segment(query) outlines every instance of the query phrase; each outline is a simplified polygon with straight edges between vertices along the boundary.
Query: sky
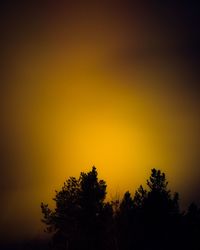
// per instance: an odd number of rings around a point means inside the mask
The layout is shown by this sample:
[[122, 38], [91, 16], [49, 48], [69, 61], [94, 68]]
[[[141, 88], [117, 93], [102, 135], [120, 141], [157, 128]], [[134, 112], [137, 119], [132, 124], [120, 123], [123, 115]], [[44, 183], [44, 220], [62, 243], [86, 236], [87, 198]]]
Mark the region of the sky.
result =
[[3, 30], [1, 41], [2, 69], [1, 80], [1, 163], [0, 186], [1, 201], [0, 228], [2, 239], [19, 240], [38, 236], [42, 233], [40, 204], [42, 201], [51, 204], [55, 189], [59, 190], [65, 180], [70, 176], [78, 177], [81, 171], [88, 171], [95, 165], [101, 178], [107, 181], [108, 189], [108, 199], [119, 197], [128, 189], [133, 195], [139, 184], [145, 184], [152, 168], [158, 168], [166, 173], [171, 190], [180, 192], [181, 203], [183, 207], [193, 200], [199, 203], [200, 157], [200, 110], [199, 65], [200, 53], [199, 8], [192, 1], [160, 3], [161, 1], [145, 1], [141, 4], [137, 4], [132, 1], [70, 1], [63, 2], [51, 1], [1, 1], [1, 22]]

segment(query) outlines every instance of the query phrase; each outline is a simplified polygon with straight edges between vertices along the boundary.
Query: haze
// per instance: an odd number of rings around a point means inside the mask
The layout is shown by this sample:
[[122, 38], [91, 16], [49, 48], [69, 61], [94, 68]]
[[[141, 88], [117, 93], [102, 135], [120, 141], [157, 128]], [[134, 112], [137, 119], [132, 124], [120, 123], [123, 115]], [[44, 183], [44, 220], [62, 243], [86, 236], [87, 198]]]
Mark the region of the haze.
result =
[[40, 201], [51, 202], [55, 189], [59, 189], [68, 176], [78, 176], [81, 171], [87, 171], [95, 164], [100, 176], [108, 183], [108, 199], [122, 194], [127, 190], [133, 193], [140, 184], [145, 184], [151, 168], [156, 167], [167, 173], [171, 190], [180, 192], [182, 206], [193, 200], [199, 201], [199, 143], [200, 139], [199, 98], [198, 56], [195, 43], [199, 34], [197, 30], [197, 12], [194, 6], [135, 4], [120, 2], [116, 4], [109, 3], [46, 4], [36, 3], [32, 5], [12, 3], [3, 5], [3, 46], [2, 117], [2, 165], [0, 178], [2, 204], [0, 217], [2, 238], [22, 239], [35, 236], [41, 233], [41, 220]]

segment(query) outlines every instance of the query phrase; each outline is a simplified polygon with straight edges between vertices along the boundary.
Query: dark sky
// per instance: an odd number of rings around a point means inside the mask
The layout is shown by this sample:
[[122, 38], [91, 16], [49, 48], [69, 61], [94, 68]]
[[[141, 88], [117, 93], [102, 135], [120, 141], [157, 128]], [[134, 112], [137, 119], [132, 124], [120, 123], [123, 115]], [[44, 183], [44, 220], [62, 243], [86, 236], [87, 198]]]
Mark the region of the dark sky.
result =
[[183, 206], [193, 199], [199, 202], [200, 158], [200, 103], [199, 70], [200, 48], [200, 10], [197, 3], [190, 1], [144, 1], [142, 5], [131, 1], [65, 1], [65, 3], [56, 1], [1, 1], [1, 24], [2, 28], [1, 45], [2, 64], [1, 83], [1, 104], [2, 108], [1, 137], [1, 160], [0, 189], [2, 202], [0, 220], [0, 232], [4, 239], [22, 239], [36, 236], [41, 233], [40, 201], [50, 202], [54, 192], [69, 175], [77, 175], [82, 171], [87, 171], [92, 165], [96, 165], [101, 177], [107, 180], [109, 188], [109, 198], [117, 192], [121, 193], [128, 189], [132, 192], [145, 181], [153, 167], [160, 168], [167, 173], [172, 189], [180, 192]]

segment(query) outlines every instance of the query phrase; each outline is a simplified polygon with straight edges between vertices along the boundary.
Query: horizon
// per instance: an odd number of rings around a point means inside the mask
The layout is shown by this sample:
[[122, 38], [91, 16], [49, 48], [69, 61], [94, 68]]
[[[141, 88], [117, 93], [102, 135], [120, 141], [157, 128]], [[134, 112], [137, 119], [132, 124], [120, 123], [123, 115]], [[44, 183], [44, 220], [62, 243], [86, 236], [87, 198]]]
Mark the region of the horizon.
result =
[[[51, 238], [51, 234], [45, 231], [45, 228], [43, 223], [42, 222], [42, 214], [41, 217], [39, 221], [41, 222], [38, 225], [37, 230], [31, 234], [24, 236], [19, 237], [18, 234], [16, 238], [16, 236], [10, 235], [7, 237], [1, 238], [0, 246], [4, 246], [6, 250], [7, 249], [13, 249], [13, 247], [19, 247], [20, 250], [22, 246], [23, 247], [26, 247], [26, 245], [33, 244], [40, 246], [40, 244], [47, 244]], [[109, 187], [107, 184], [106, 180], [103, 179], [99, 177], [98, 167], [97, 169], [94, 165], [93, 168], [94, 166], [97, 171], [98, 175], [98, 180], [100, 181], [101, 180], [105, 181], [106, 185], [106, 196], [105, 200], [109, 202], [116, 201], [117, 201], [121, 202], [123, 198], [124, 195], [127, 191], [130, 192], [132, 198], [133, 198], [140, 185], [142, 185], [144, 189], [148, 190], [147, 183], [147, 179], [142, 183], [134, 190], [122, 190], [121, 188], [120, 192], [118, 188], [114, 194], [109, 193]], [[200, 204], [199, 202], [192, 200], [188, 201], [188, 203], [182, 204], [182, 195], [177, 191], [179, 190], [172, 190], [170, 186], [170, 181], [168, 177], [167, 173], [165, 173], [166, 179], [168, 183], [168, 188], [171, 192], [172, 197], [176, 192], [179, 194], [180, 212], [185, 214], [190, 205], [194, 202], [199, 206]], [[55, 197], [55, 191], [60, 191], [63, 184], [65, 182], [71, 177], [75, 177], [78, 181], [79, 177], [80, 176], [76, 176], [72, 175], [65, 178], [64, 182], [59, 185], [51, 194], [52, 196], [50, 200], [46, 200], [40, 201], [40, 204], [38, 204], [38, 207], [41, 215], [41, 212], [40, 206], [41, 202], [49, 203], [48, 204], [52, 210], [55, 208], [55, 201], [53, 200]], [[147, 176], [149, 177], [151, 172], [150, 170]], [[92, 168], [90, 168], [86, 171], [91, 171]], [[80, 175], [83, 171], [82, 171], [78, 174]]]

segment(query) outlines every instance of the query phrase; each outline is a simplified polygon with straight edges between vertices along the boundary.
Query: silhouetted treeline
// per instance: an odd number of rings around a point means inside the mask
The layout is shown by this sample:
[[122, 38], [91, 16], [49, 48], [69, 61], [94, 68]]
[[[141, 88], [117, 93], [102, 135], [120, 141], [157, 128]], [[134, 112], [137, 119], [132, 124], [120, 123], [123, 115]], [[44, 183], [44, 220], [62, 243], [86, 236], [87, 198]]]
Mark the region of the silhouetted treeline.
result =
[[152, 169], [150, 177], [147, 181], [147, 189], [141, 185], [133, 196], [128, 192], [125, 193], [121, 201], [116, 200], [109, 202], [105, 201], [106, 195], [106, 183], [102, 180], [98, 180], [98, 173], [94, 166], [91, 171], [87, 173], [81, 173], [79, 178], [71, 177], [65, 182], [61, 190], [56, 192], [54, 200], [56, 204], [55, 209], [51, 210], [46, 204], [41, 204], [43, 216], [43, 221], [46, 225], [46, 231], [52, 234], [52, 239], [49, 245], [49, 249], [60, 249], [77, 250], [81, 249], [96, 250], [130, 250], [128, 249], [143, 250], [155, 250], [184, 249], [195, 250], [200, 249], [200, 210], [193, 202], [186, 212], [181, 212], [179, 206], [179, 197], [178, 193], [172, 193], [168, 188], [168, 184], [165, 174], [158, 170]]

